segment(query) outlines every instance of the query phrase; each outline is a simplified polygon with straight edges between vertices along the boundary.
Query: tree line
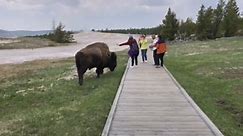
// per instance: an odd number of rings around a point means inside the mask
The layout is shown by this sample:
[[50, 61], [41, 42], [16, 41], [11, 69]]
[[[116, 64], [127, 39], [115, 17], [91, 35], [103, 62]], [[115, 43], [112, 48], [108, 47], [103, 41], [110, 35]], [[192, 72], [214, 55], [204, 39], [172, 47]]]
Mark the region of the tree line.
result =
[[117, 33], [132, 34], [155, 34], [160, 33], [161, 28], [161, 24], [160, 26], [148, 28], [137, 28], [121, 29], [116, 29], [112, 30], [111, 28], [111, 30], [107, 29], [103, 30], [98, 30], [92, 29], [91, 31], [105, 32], [110, 33]]
[[[212, 6], [206, 7], [202, 4], [198, 12], [196, 21], [194, 21], [190, 18], [188, 18], [184, 21], [185, 20], [180, 20], [176, 18], [176, 13], [169, 8], [165, 18], [159, 26], [150, 28], [145, 28], [137, 29], [133, 28], [127, 29], [119, 29], [111, 30], [107, 29], [103, 30], [97, 30], [100, 32], [118, 33], [143, 34], [156, 34], [161, 35], [167, 39], [171, 41], [177, 39], [185, 40], [195, 38], [201, 40], [214, 39], [222, 37], [230, 37], [239, 35], [243, 35], [243, 18], [240, 14], [239, 8], [237, 5], [236, 0], [228, 0], [228, 3], [224, 0], [219, 0], [216, 8], [210, 7]], [[91, 31], [95, 31], [94, 29]]]

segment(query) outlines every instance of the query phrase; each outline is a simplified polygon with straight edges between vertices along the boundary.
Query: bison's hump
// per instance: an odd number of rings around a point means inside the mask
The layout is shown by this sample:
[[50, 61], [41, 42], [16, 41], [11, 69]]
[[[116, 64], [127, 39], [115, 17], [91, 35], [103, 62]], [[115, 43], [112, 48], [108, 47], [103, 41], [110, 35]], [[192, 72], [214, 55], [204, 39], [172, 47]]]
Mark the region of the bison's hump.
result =
[[109, 50], [109, 48], [107, 44], [102, 42], [98, 42], [91, 44], [85, 47], [86, 48], [100, 48], [102, 50]]

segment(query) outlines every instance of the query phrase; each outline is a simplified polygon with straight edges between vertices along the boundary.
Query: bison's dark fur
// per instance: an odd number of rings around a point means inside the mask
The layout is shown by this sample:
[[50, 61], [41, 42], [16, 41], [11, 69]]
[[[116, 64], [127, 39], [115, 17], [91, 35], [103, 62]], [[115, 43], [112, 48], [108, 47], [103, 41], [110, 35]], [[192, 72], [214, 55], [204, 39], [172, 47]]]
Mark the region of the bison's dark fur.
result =
[[115, 68], [117, 64], [117, 57], [115, 53], [114, 52], [110, 52], [108, 46], [104, 43], [94, 43], [90, 45], [89, 45], [86, 47], [77, 52], [75, 56], [76, 63], [78, 75], [79, 77], [79, 84], [82, 85], [83, 83], [83, 76], [87, 69], [91, 69], [95, 67], [98, 69], [96, 69], [97, 77], [99, 77], [101, 73], [102, 75], [103, 73], [103, 69], [107, 67], [111, 70], [109, 71], [114, 71]]

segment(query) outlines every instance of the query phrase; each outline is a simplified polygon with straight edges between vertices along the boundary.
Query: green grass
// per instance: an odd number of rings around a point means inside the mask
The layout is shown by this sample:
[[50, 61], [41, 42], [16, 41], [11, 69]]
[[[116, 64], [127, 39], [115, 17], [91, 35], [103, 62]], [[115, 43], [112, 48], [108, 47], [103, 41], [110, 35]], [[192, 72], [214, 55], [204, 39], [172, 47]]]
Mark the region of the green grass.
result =
[[54, 136], [67, 135], [96, 136], [100, 135], [102, 131], [111, 106], [117, 90], [127, 62], [127, 54], [121, 51], [118, 55], [118, 66], [114, 72], [109, 72], [103, 75], [98, 80], [94, 77], [87, 77], [84, 81], [84, 86], [79, 86], [77, 78], [66, 80], [63, 77], [73, 72], [74, 59], [58, 60], [52, 61], [48, 60], [29, 62], [24, 64], [12, 65], [4, 65], [0, 66], [2, 72], [0, 88], [0, 135], [6, 136], [11, 135], [47, 135]]
[[182, 86], [186, 89], [188, 93], [194, 100], [199, 106], [209, 117], [216, 125], [221, 131], [224, 135], [229, 136], [243, 136], [243, 37], [236, 37], [234, 38], [230, 38], [220, 39], [213, 41], [196, 42], [182, 43], [178, 43], [169, 47], [169, 52], [166, 58], [166, 66], [175, 77]]

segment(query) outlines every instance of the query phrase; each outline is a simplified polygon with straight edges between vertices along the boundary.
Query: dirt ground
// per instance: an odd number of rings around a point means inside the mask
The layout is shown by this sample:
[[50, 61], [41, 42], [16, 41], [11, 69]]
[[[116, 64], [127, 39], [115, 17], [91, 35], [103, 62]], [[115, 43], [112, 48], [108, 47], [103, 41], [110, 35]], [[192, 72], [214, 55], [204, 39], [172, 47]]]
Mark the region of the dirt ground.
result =
[[19, 42], [19, 40], [5, 39], [1, 39], [0, 37], [0, 44], [4, 44], [11, 43]]
[[82, 32], [77, 34], [76, 35], [75, 33], [74, 38], [77, 42], [78, 43], [72, 43], [72, 44], [68, 46], [58, 47], [51, 47], [32, 49], [18, 49], [0, 50], [0, 64], [21, 63], [26, 62], [24, 61], [29, 61], [41, 59], [48, 59], [65, 58], [74, 56], [76, 52], [83, 48], [89, 44], [95, 42], [103, 42], [107, 43], [111, 51], [120, 51], [125, 49], [129, 47], [128, 46], [124, 46], [120, 47], [116, 44], [126, 41], [128, 37], [128, 35], [122, 34], [99, 33], [95, 32]]

